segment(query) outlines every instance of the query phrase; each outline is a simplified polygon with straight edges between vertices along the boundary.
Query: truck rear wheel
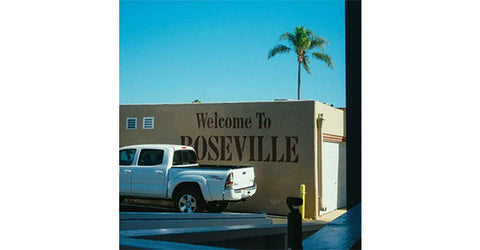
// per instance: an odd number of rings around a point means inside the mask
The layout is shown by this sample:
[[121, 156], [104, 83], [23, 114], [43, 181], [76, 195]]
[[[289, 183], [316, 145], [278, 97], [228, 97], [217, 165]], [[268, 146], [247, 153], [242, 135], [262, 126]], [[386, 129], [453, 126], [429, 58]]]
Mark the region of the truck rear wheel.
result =
[[197, 213], [202, 212], [204, 211], [206, 202], [203, 198], [202, 194], [197, 190], [182, 190], [180, 191], [179, 191], [175, 198], [175, 207], [176, 211], [183, 213]]
[[212, 213], [219, 213], [223, 212], [227, 208], [229, 203], [227, 202], [211, 202], [207, 204], [207, 210]]

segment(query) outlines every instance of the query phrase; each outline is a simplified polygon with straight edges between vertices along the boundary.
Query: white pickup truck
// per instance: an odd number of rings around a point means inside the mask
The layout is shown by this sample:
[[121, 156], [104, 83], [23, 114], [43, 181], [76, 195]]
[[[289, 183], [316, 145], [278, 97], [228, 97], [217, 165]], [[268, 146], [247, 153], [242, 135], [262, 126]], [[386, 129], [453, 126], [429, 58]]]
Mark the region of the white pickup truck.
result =
[[255, 194], [257, 187], [254, 181], [254, 167], [235, 166], [201, 165], [197, 164], [197, 157], [193, 148], [188, 146], [163, 144], [152, 144], [150, 145], [137, 145], [122, 147], [120, 149], [120, 199], [130, 197], [156, 199], [174, 200], [175, 209], [180, 212], [190, 213], [195, 212], [202, 212], [206, 209], [210, 212], [223, 212], [227, 207], [229, 202], [241, 201]]

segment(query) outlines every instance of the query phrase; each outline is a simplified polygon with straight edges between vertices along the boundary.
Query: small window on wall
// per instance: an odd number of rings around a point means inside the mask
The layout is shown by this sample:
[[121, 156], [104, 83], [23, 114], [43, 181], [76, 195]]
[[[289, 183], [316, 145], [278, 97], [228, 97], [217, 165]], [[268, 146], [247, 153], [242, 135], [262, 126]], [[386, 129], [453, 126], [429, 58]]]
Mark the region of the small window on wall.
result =
[[143, 129], [154, 129], [154, 117], [144, 117], [143, 120]]
[[137, 129], [137, 118], [127, 118], [127, 129]]

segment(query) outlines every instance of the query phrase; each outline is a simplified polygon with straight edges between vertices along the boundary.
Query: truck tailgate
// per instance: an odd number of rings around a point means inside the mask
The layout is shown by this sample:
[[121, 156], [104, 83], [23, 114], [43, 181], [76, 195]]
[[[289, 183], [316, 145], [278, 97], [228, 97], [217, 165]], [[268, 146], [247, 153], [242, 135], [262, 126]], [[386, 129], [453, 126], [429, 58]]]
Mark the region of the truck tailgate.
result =
[[230, 170], [233, 172], [233, 181], [234, 183], [233, 188], [235, 189], [239, 189], [253, 186], [255, 177], [254, 172], [254, 168], [252, 167], [244, 167], [240, 168], [235, 168]]

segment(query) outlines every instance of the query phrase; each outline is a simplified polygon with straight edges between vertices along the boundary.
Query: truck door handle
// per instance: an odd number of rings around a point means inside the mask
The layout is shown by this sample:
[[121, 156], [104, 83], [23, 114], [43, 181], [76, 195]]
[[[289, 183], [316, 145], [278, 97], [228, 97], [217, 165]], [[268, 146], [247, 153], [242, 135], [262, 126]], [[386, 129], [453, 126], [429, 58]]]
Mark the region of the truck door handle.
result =
[[131, 170], [124, 170], [124, 172], [129, 173], [131, 173]]
[[163, 174], [163, 171], [159, 170], [156, 170], [155, 173], [158, 174]]

